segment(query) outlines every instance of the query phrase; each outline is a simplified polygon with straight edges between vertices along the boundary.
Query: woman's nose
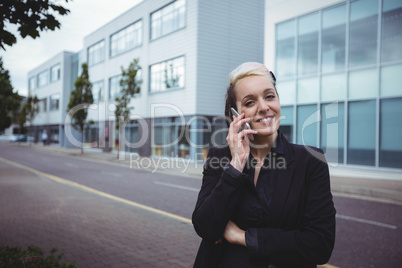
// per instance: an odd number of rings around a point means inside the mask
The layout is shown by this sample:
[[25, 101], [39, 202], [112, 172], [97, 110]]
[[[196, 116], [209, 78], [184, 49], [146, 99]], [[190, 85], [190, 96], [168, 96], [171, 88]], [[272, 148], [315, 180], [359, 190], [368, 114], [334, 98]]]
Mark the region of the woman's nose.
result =
[[270, 110], [268, 109], [270, 109], [268, 105], [265, 101], [265, 100], [262, 99], [258, 101], [258, 112], [260, 113], [264, 113], [268, 111]]

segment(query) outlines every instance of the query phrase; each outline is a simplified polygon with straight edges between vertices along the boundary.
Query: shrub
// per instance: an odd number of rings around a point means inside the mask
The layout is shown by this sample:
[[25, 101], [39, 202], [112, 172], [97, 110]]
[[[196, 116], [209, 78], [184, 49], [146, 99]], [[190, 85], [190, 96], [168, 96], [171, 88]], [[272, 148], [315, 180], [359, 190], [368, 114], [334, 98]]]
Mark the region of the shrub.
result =
[[0, 248], [0, 267], [17, 268], [77, 268], [76, 264], [68, 262], [64, 263], [61, 260], [65, 254], [63, 253], [57, 255], [57, 248], [52, 248], [49, 256], [45, 257], [43, 250], [41, 248], [34, 246], [30, 246], [25, 250], [23, 250], [19, 247], [11, 247], [5, 246]]

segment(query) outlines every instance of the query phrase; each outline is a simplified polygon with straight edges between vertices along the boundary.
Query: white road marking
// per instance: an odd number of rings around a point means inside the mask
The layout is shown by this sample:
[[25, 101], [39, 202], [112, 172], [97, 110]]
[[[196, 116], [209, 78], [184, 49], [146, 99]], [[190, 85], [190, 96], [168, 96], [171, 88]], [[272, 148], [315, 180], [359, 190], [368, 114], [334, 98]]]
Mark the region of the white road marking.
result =
[[188, 187], [180, 185], [168, 183], [157, 181], [155, 181], [152, 183], [165, 186], [175, 188], [187, 190], [197, 192], [199, 192], [199, 189], [198, 188]]
[[354, 217], [342, 215], [336, 214], [336, 217], [339, 218], [347, 220], [349, 220], [364, 223], [374, 225], [391, 229], [397, 229], [397, 226], [387, 224], [374, 221], [362, 219]]
[[115, 173], [110, 172], [106, 172], [102, 171], [99, 173], [109, 175], [116, 177], [120, 177], [119, 178], [123, 176], [123, 175]]
[[64, 162], [64, 165], [70, 167], [74, 168], [78, 168], [79, 166], [78, 165], [67, 162]]

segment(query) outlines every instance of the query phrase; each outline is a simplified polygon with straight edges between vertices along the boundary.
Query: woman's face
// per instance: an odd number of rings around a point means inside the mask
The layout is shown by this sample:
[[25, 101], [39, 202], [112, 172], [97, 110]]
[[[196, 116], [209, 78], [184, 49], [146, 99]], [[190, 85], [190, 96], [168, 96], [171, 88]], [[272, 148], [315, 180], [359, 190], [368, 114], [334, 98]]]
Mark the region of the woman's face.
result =
[[249, 76], [239, 81], [235, 88], [237, 108], [240, 114], [244, 111], [246, 119], [248, 116], [252, 119], [248, 122], [253, 130], [258, 130], [258, 135], [270, 135], [275, 134], [279, 127], [280, 123], [280, 116], [281, 114], [279, 98], [273, 84], [267, 76]]

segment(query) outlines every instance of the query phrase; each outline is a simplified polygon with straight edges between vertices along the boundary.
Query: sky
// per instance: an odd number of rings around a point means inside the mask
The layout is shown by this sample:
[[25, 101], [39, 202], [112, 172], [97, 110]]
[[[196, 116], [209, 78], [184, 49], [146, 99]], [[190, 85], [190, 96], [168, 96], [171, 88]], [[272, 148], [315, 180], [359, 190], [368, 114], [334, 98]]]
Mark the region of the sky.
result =
[[16, 26], [7, 24], [5, 28], [17, 36], [17, 43], [10, 47], [5, 45], [5, 51], [0, 48], [0, 55], [3, 59], [3, 66], [9, 70], [14, 91], [25, 96], [28, 94], [28, 85], [27, 76], [29, 71], [45, 62], [60, 52], [66, 50], [66, 51], [77, 52], [82, 49], [84, 37], [102, 26], [142, 1], [143, 0], [75, 0], [67, 2], [60, 0], [52, 0], [70, 10], [68, 15], [55, 17], [61, 22], [61, 28], [54, 31], [47, 31], [41, 32], [39, 38], [33, 39], [30, 36], [23, 39], [19, 36]]

